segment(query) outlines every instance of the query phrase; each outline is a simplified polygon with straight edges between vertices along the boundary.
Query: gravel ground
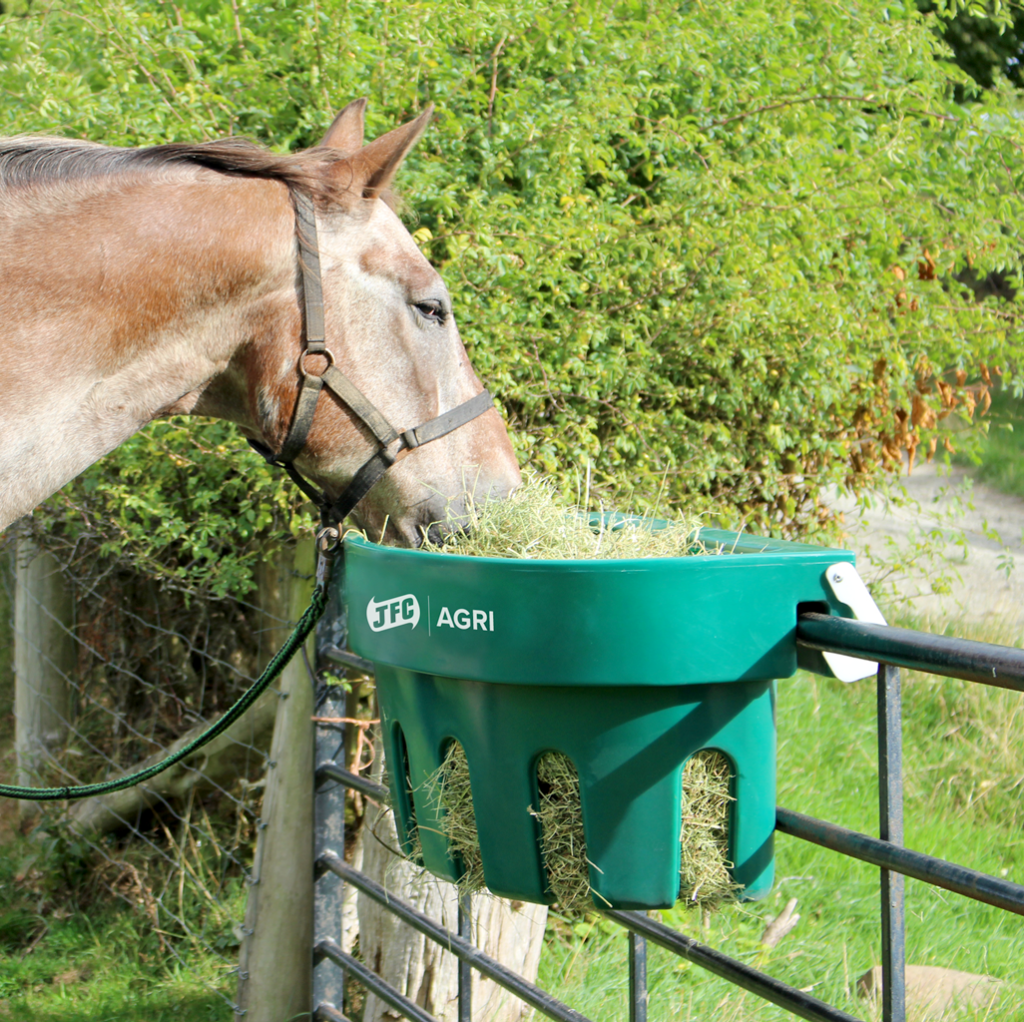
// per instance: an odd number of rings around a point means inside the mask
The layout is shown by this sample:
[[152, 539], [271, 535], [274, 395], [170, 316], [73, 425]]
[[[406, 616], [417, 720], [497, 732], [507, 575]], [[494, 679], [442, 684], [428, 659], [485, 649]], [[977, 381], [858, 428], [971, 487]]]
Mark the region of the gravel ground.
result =
[[[1021, 641], [1024, 635], [1024, 500], [973, 482], [965, 470], [954, 467], [951, 471], [928, 464], [915, 467], [913, 474], [900, 479], [906, 497], [893, 502], [877, 495], [868, 509], [860, 508], [849, 498], [834, 498], [833, 506], [844, 512], [848, 534], [847, 545], [858, 553], [858, 568], [866, 581], [880, 581], [886, 574], [877, 564], [878, 559], [891, 560], [892, 551], [900, 550], [908, 563], [906, 571], [888, 577], [889, 595], [881, 599], [892, 612], [895, 603], [902, 603], [908, 612], [937, 623], [959, 621], [993, 628], [1005, 634], [1004, 641]], [[943, 539], [932, 541], [930, 554], [917, 546], [923, 536], [939, 526]], [[932, 586], [944, 575], [949, 579], [950, 593], [934, 592]], [[1015, 561], [1008, 575], [1005, 566]]]

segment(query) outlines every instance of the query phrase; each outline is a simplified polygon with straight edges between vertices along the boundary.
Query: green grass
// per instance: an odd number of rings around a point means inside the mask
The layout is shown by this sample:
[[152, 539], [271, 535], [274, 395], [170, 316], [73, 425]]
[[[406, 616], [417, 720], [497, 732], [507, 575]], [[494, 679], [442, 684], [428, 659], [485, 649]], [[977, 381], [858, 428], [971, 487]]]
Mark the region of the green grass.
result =
[[953, 460], [957, 463], [969, 467], [975, 479], [1005, 493], [1024, 497], [1024, 399], [1017, 399], [1005, 391], [993, 391], [993, 402], [988, 416], [989, 426], [988, 435], [979, 439], [976, 451], [958, 454]]
[[[1024, 881], [1024, 698], [1011, 693], [906, 673], [904, 681], [905, 807], [907, 846], [994, 874]], [[878, 1016], [856, 993], [856, 979], [879, 961], [878, 870], [781, 834], [777, 836], [776, 886], [765, 902], [721, 908], [703, 929], [701, 917], [680, 907], [659, 913], [664, 923], [862, 1018]], [[873, 680], [849, 685], [802, 674], [779, 683], [779, 804], [865, 833], [877, 833], [875, 689]], [[907, 957], [910, 964], [937, 965], [1015, 980], [1024, 952], [1024, 925], [1019, 917], [907, 880]], [[627, 1018], [626, 940], [621, 930], [594, 916], [575, 923], [555, 922], [549, 934], [539, 982], [590, 1017], [610, 1021]], [[793, 1016], [657, 948], [650, 949], [651, 1017], [663, 1022], [709, 1017], [721, 1022], [780, 1022]], [[776, 915], [792, 896], [799, 899], [800, 924], [772, 951], [758, 943], [768, 917]], [[1024, 1020], [1024, 988], [1009, 988], [994, 1014], [962, 1012], [957, 1019]]]
[[[164, 935], [158, 932], [147, 914], [110, 895], [96, 877], [76, 866], [75, 858], [54, 853], [40, 857], [37, 841], [15, 834], [0, 847], [0, 1020], [10, 1018], [22, 1022], [196, 1022], [225, 1022], [233, 1015], [218, 990], [230, 996], [236, 982], [223, 960], [190, 946], [186, 939], [175, 938], [173, 954]], [[192, 910], [190, 923], [200, 928], [202, 912]]]
[[[229, 918], [240, 918], [244, 908], [244, 886], [238, 878], [221, 878], [214, 842], [204, 842], [202, 856], [191, 855], [191, 864], [220, 895], [221, 904], [213, 907], [191, 883], [168, 890], [159, 862], [151, 869], [142, 846], [109, 844], [107, 854], [134, 867], [149, 899], [162, 894], [171, 910], [187, 921], [192, 932], [224, 948], [224, 959], [203, 950], [199, 937], [157, 933], [149, 915], [110, 893], [105, 882], [119, 882], [110, 871], [102, 876], [82, 863], [75, 850], [20, 834], [17, 803], [0, 799], [0, 1022], [221, 1022], [236, 1017], [220, 993], [233, 998], [237, 980], [231, 972], [236, 954]], [[14, 766], [13, 674], [9, 595], [2, 572], [10, 569], [10, 547], [0, 546], [0, 779], [11, 780]], [[176, 923], [163, 921], [163, 928], [176, 929]]]
[[[223, 1022], [233, 1016], [223, 999], [198, 983], [196, 976], [181, 969], [169, 969], [148, 956], [143, 962], [135, 950], [140, 942], [134, 919], [122, 924], [108, 916], [93, 922], [84, 917], [74, 917], [64, 922], [45, 951], [37, 950], [23, 959], [4, 961], [0, 983], [0, 1017], [25, 1022], [145, 1022]], [[5, 989], [11, 996], [3, 998]]]

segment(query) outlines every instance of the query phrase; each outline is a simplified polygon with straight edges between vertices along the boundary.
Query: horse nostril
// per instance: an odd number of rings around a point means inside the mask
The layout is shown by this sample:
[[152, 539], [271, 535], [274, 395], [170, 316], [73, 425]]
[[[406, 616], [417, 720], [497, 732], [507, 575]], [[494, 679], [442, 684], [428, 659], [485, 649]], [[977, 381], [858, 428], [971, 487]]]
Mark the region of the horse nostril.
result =
[[444, 542], [447, 530], [443, 528], [441, 523], [433, 523], [426, 531], [424, 539], [425, 542], [435, 546], [439, 546]]
[[420, 520], [418, 545], [442, 546], [468, 532], [470, 519], [464, 501], [445, 502], [444, 507], [436, 507], [427, 511], [427, 516]]

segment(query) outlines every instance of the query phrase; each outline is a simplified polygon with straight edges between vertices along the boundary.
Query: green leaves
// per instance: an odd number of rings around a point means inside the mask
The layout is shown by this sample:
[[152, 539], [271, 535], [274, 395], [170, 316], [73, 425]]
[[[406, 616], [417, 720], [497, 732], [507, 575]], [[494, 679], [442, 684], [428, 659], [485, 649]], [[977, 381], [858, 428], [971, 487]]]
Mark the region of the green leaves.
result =
[[[929, 20], [910, 2], [856, 8], [833, 1], [794, 5], [783, 0], [689, 4], [634, 0], [610, 5], [527, 2], [478, 6], [425, 0], [415, 3], [190, 0], [177, 6], [90, 0], [0, 18], [0, 79], [6, 130], [55, 130], [124, 145], [246, 131], [281, 149], [315, 143], [336, 109], [354, 96], [368, 94], [370, 137], [435, 102], [436, 122], [402, 171], [407, 223], [452, 290], [457, 317], [478, 371], [504, 403], [521, 457], [572, 487], [587, 462], [607, 491], [632, 493], [639, 502], [734, 508], [764, 530], [789, 533], [818, 527], [818, 492], [827, 484], [867, 485], [886, 466], [917, 385], [931, 389], [929, 374], [993, 363], [1015, 371], [1020, 336], [1012, 304], [978, 301], [958, 280], [969, 266], [975, 280], [998, 268], [1014, 282], [1020, 276], [1015, 229], [1024, 210], [1016, 176], [1023, 141], [1015, 96], [997, 88], [968, 108], [956, 101], [962, 77]], [[120, 535], [177, 534], [184, 546], [176, 570], [244, 573], [245, 555], [229, 572], [215, 537], [291, 528], [290, 497], [247, 459], [241, 474], [216, 454], [208, 425], [187, 434], [179, 426], [117, 454], [78, 485], [123, 508]], [[148, 480], [145, 499], [129, 496], [128, 477]], [[156, 466], [183, 456], [191, 470]], [[177, 495], [154, 497], [157, 481]]]
[[66, 487], [35, 514], [37, 525], [47, 530], [47, 543], [64, 545], [73, 555], [126, 555], [141, 569], [163, 583], [217, 598], [249, 591], [254, 563], [268, 556], [275, 542], [283, 541], [309, 524], [299, 508], [301, 496], [254, 455], [229, 424], [212, 420], [197, 422], [180, 419], [154, 423]]

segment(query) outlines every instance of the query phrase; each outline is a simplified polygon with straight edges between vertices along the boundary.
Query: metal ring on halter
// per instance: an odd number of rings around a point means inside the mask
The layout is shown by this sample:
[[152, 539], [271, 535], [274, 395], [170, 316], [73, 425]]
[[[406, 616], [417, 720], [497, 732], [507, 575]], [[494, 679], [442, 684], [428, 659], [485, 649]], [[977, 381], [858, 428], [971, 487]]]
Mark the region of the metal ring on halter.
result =
[[341, 541], [341, 536], [340, 531], [337, 527], [329, 526], [321, 528], [317, 533], [315, 539], [315, 544], [320, 553], [325, 554], [331, 554], [337, 549]]
[[301, 375], [305, 377], [312, 375], [305, 370], [304, 362], [308, 355], [321, 355], [326, 357], [328, 361], [327, 369], [335, 364], [335, 359], [331, 350], [326, 347], [319, 351], [311, 351], [307, 349], [302, 351], [298, 359], [298, 368]]

